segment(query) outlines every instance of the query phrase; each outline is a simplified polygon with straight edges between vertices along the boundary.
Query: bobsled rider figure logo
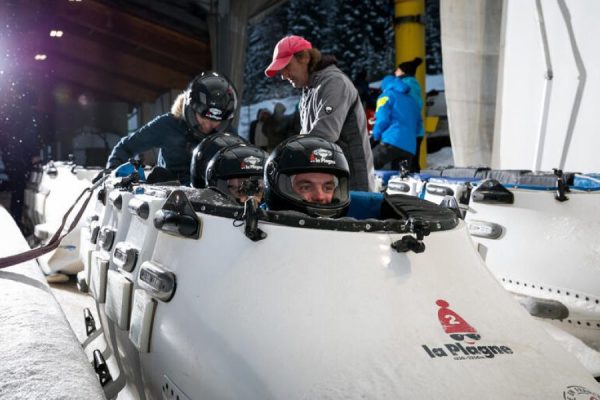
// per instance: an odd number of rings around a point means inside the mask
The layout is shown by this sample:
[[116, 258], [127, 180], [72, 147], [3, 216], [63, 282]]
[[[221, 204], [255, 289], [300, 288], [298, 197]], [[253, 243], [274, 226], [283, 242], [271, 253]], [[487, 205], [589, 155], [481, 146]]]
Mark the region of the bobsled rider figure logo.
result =
[[310, 156], [310, 162], [313, 163], [317, 163], [330, 165], [334, 165], [335, 161], [331, 159], [331, 158], [333, 154], [330, 150], [327, 150], [322, 148], [318, 148], [318, 149], [313, 150]]
[[221, 112], [221, 110], [217, 108], [212, 107], [210, 108], [209, 108], [207, 113], [206, 114], [207, 117], [211, 117], [217, 119], [221, 119], [222, 110]]
[[455, 312], [447, 307], [450, 307], [447, 301], [441, 299], [436, 301], [436, 303], [440, 308], [438, 311], [438, 318], [445, 332], [453, 339], [457, 341], [463, 341], [468, 344], [474, 344], [477, 340], [481, 339], [481, 337], [474, 328], [470, 325], [460, 316]]
[[600, 400], [600, 395], [597, 394], [588, 390], [587, 388], [579, 386], [568, 386], [566, 390], [563, 392], [563, 396], [564, 400]]
[[439, 345], [427, 345], [423, 344], [422, 347], [430, 358], [434, 359], [447, 357], [451, 357], [455, 360], [476, 360], [491, 359], [497, 356], [511, 355], [514, 352], [509, 347], [502, 345], [483, 345], [479, 343], [481, 336], [475, 328], [456, 312], [450, 308], [450, 304], [446, 300], [438, 299], [435, 303], [438, 307], [438, 319], [445, 333], [456, 342]]
[[257, 157], [253, 156], [248, 156], [241, 161], [240, 168], [243, 170], [262, 170], [263, 166], [259, 163], [260, 161], [261, 160]]

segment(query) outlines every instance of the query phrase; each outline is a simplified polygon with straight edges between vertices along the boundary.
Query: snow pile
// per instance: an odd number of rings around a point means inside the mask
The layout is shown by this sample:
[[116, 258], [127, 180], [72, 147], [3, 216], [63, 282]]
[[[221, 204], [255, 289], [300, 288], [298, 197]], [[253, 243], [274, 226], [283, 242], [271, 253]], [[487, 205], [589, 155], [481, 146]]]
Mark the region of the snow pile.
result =
[[[106, 399], [96, 375], [46, 282], [35, 260], [0, 270], [0, 353], [0, 396], [3, 400], [12, 399]], [[0, 225], [2, 229], [0, 236], [0, 257], [27, 250], [28, 246], [11, 217], [5, 209], [0, 206]]]

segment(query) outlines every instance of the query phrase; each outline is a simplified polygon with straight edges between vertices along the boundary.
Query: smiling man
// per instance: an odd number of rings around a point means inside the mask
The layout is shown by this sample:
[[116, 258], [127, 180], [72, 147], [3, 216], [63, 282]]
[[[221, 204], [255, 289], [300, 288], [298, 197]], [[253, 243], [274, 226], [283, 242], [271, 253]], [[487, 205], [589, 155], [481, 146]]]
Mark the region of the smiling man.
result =
[[314, 217], [325, 217], [336, 218], [344, 215], [350, 203], [350, 196], [348, 187], [349, 177], [349, 166], [341, 148], [337, 145], [315, 135], [296, 135], [286, 140], [276, 147], [269, 157], [265, 165], [265, 202], [268, 209], [277, 211], [286, 210], [298, 211]]
[[362, 191], [374, 191], [373, 159], [368, 137], [365, 113], [358, 92], [351, 81], [336, 65], [335, 57], [321, 54], [309, 41], [299, 36], [291, 35], [280, 40], [275, 47], [271, 64], [265, 70], [266, 76], [273, 77], [278, 74], [295, 88], [303, 90], [299, 107], [301, 126], [301, 134], [315, 135], [337, 144], [341, 147], [348, 161], [350, 169], [350, 189]]

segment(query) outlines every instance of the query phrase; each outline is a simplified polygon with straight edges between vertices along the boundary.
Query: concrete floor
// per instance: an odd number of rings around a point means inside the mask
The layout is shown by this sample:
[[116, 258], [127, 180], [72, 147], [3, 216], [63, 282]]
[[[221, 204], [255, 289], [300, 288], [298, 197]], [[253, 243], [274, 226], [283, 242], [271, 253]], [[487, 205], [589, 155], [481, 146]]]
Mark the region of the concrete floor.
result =
[[[87, 338], [83, 313], [84, 308], [89, 308], [96, 322], [96, 327], [99, 328], [99, 320], [94, 300], [89, 293], [82, 293], [77, 287], [76, 282], [76, 278], [73, 274], [67, 282], [61, 283], [50, 283], [49, 285], [56, 299], [60, 305], [71, 327], [79, 341], [83, 343]], [[91, 363], [93, 350], [96, 348], [103, 349], [107, 346], [102, 336], [94, 340], [92, 344], [83, 349]], [[117, 400], [137, 400], [137, 396], [132, 395], [126, 388], [117, 395]]]
[[68, 321], [80, 342], [84, 342], [87, 337], [85, 327], [83, 313], [83, 308], [89, 308], [97, 322], [98, 321], [95, 303], [93, 298], [89, 294], [83, 293], [78, 290], [76, 285], [75, 276], [71, 276], [69, 281], [64, 283], [53, 283], [49, 284], [55, 297], [61, 306], [66, 316]]

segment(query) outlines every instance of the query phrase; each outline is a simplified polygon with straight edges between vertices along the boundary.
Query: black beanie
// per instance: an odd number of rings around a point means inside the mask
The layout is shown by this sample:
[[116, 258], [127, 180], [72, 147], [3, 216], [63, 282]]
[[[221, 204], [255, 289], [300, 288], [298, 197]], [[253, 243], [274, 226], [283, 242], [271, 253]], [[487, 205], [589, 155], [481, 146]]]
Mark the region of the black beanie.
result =
[[418, 57], [416, 57], [411, 61], [407, 61], [399, 64], [398, 67], [399, 68], [403, 71], [405, 75], [414, 77], [416, 72], [417, 67], [422, 63], [422, 59]]

